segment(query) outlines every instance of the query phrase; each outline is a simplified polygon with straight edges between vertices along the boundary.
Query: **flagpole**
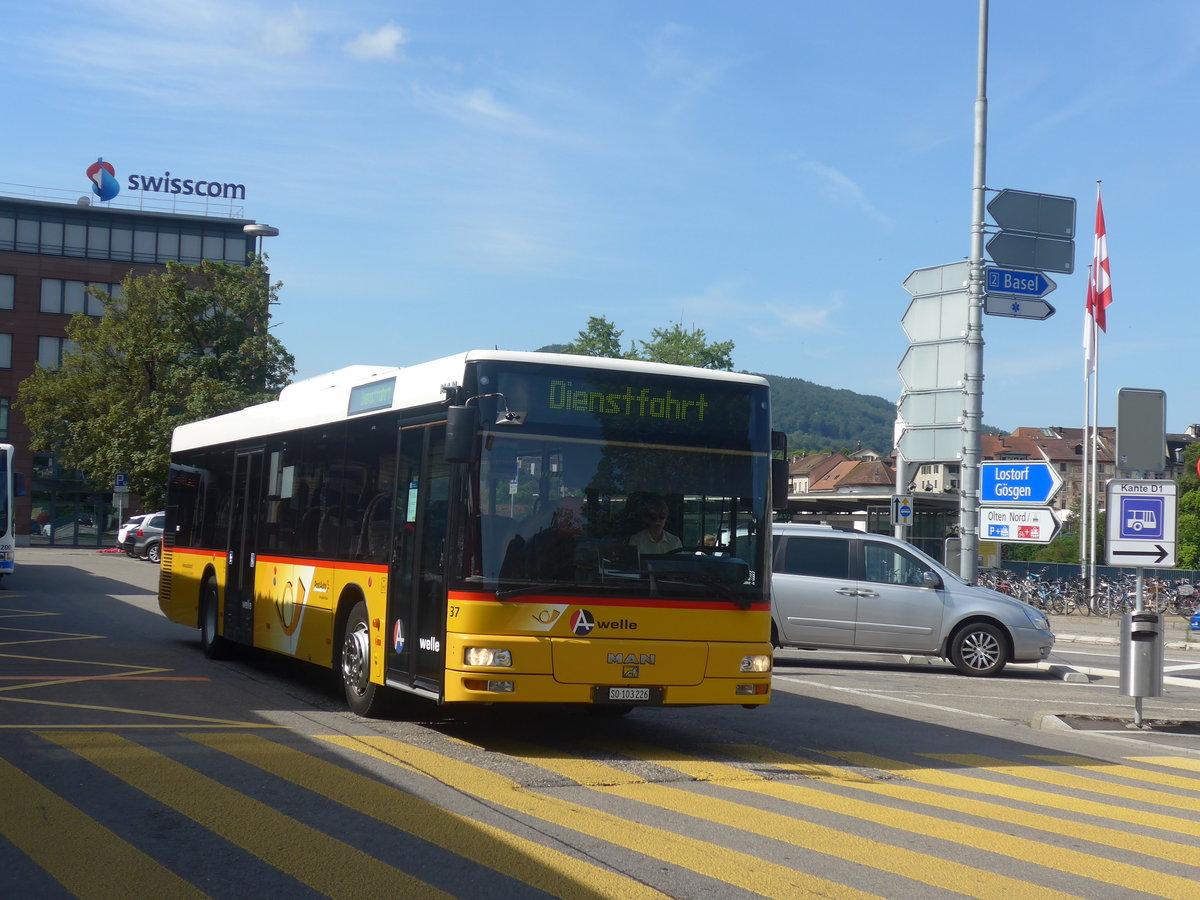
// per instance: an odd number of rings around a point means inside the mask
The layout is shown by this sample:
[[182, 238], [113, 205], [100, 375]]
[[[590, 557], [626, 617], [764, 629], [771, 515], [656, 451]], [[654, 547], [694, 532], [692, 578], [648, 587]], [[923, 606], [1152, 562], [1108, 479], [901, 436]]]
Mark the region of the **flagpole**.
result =
[[1090, 590], [1094, 593], [1095, 589], [1097, 561], [1096, 556], [1098, 506], [1099, 459], [1098, 408], [1099, 369], [1098, 348], [1098, 326], [1094, 316], [1091, 325], [1093, 333], [1094, 358], [1095, 362], [1093, 375], [1091, 420], [1092, 424], [1092, 447], [1091, 532], [1089, 582]]
[[[1092, 383], [1091, 351], [1094, 341], [1090, 330], [1093, 326], [1090, 309], [1085, 306], [1084, 337], [1085, 361], [1084, 372], [1083, 425], [1081, 435], [1081, 446], [1083, 453], [1081, 480], [1081, 492], [1077, 526], [1079, 537], [1079, 555], [1081, 570], [1081, 576], [1087, 585], [1090, 566], [1089, 518], [1091, 473], [1090, 468], [1090, 407]], [[1091, 285], [1091, 265], [1088, 269], [1088, 284]], [[1088, 588], [1088, 598], [1093, 594], [1089, 583]]]

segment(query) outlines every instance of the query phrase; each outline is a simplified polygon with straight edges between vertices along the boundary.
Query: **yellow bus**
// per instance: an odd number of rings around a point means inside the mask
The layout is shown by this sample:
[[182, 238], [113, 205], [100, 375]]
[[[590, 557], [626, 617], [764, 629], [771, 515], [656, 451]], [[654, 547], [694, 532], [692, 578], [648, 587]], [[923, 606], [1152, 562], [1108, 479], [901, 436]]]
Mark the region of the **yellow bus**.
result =
[[329, 668], [340, 678], [350, 709], [363, 716], [380, 715], [394, 690], [445, 702], [593, 704], [616, 714], [639, 706], [714, 704], [762, 705], [769, 700], [771, 669], [769, 582], [771, 497], [773, 440], [767, 382], [756, 376], [649, 363], [541, 353], [472, 351], [402, 369], [355, 366], [287, 386], [276, 401], [179, 427], [173, 435], [159, 602], [169, 620], [198, 629], [203, 652], [215, 658], [238, 644], [269, 650]]

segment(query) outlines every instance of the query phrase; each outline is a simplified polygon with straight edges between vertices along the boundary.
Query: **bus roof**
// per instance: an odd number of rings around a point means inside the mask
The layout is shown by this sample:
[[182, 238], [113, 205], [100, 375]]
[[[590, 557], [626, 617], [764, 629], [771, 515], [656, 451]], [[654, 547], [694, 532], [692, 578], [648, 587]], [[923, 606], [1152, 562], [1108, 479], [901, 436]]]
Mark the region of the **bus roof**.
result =
[[761, 376], [633, 360], [623, 360], [555, 353], [488, 350], [473, 350], [407, 367], [354, 365], [289, 384], [276, 400], [178, 427], [174, 431], [171, 448], [172, 453], [340, 421], [347, 419], [351, 392], [353, 388], [396, 377], [390, 409], [408, 409], [442, 401], [445, 396], [442, 386], [462, 383], [467, 363], [480, 360], [493, 360], [691, 377], [764, 386], [768, 383]]

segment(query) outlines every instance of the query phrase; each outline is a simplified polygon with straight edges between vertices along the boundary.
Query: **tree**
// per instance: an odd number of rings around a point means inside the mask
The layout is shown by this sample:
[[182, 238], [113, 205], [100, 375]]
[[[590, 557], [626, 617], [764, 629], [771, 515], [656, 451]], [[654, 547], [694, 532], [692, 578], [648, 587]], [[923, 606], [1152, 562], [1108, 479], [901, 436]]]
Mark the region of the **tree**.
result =
[[680, 323], [671, 323], [670, 328], [654, 328], [650, 341], [638, 341], [642, 348], [635, 357], [643, 360], [721, 370], [733, 369], [732, 355], [734, 341], [708, 343], [704, 329], [694, 328], [687, 332]]
[[1200, 489], [1200, 480], [1197, 476], [1197, 460], [1200, 456], [1200, 442], [1194, 442], [1185, 447], [1183, 471], [1178, 481], [1179, 492], [1177, 526], [1177, 568], [1194, 569], [1200, 567]]
[[615, 324], [602, 317], [589, 317], [586, 329], [579, 331], [576, 340], [566, 345], [561, 352], [577, 355], [614, 358], [621, 358], [625, 355], [621, 350], [620, 340], [623, 332], [616, 329]]
[[247, 267], [206, 260], [195, 266], [168, 262], [165, 271], [125, 279], [118, 299], [94, 290], [105, 311], [99, 318], [76, 314], [67, 325], [67, 336], [75, 344], [57, 369], [40, 368], [20, 385], [18, 404], [31, 431], [31, 449], [55, 452], [63, 465], [85, 471], [99, 483], [111, 484], [117, 473], [127, 473], [129, 486], [149, 504], [160, 504], [165, 492], [171, 433], [176, 426], [274, 398], [295, 372], [294, 358], [269, 331], [269, 305], [275, 301], [279, 284], [270, 284], [263, 260], [255, 257]]

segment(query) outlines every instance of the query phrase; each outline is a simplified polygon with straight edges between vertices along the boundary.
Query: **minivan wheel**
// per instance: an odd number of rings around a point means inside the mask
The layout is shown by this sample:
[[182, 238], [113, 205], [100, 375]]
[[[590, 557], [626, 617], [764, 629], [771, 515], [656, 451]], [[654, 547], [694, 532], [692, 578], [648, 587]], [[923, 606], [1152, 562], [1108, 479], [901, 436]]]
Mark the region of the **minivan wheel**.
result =
[[1007, 640], [1001, 629], [994, 625], [986, 623], [975, 623], [963, 627], [951, 638], [950, 653], [951, 662], [961, 673], [971, 676], [993, 676], [999, 674], [1007, 663]]

